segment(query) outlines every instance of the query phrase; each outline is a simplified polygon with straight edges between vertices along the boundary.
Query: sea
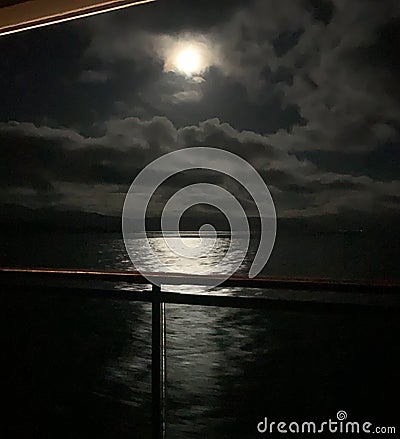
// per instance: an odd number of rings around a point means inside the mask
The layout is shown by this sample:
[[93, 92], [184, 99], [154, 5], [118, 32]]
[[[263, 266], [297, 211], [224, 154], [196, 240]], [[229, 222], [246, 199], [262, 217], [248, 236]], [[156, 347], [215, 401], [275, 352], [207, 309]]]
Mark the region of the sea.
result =
[[[275, 428], [272, 432], [261, 433], [257, 428], [260, 422], [291, 423], [337, 421], [338, 411], [345, 412], [348, 421], [369, 422], [374, 426], [400, 426], [398, 413], [400, 356], [400, 322], [396, 308], [399, 300], [391, 295], [370, 296], [357, 293], [255, 290], [215, 287], [214, 294], [246, 296], [253, 295], [310, 301], [359, 303], [359, 307], [336, 307], [330, 312], [303, 307], [298, 311], [256, 310], [166, 304], [166, 438], [248, 438], [285, 436]], [[151, 438], [151, 309], [150, 304], [65, 295], [29, 294], [29, 284], [17, 292], [3, 285], [2, 329], [4, 425], [8, 432], [4, 437], [55, 438]], [[308, 277], [371, 281], [398, 280], [398, 244], [388, 236], [356, 232], [316, 234], [278, 233], [272, 254], [261, 275], [286, 277]], [[2, 266], [134, 270], [121, 235], [116, 233], [14, 232], [1, 234], [0, 262]], [[229, 245], [230, 236], [220, 234], [209, 253], [186, 265], [163, 244], [163, 237], [158, 233], [151, 233], [149, 239], [170, 271], [194, 273], [220, 259]], [[254, 236], [249, 250], [237, 273], [246, 275], [259, 244]], [[90, 286], [139, 291], [150, 287], [121, 283]], [[197, 293], [194, 286], [169, 286], [168, 291]], [[142, 243], [133, 239], [129, 244], [140, 253]], [[341, 437], [325, 430], [319, 437]], [[189, 234], [183, 238], [195, 243], [196, 237]]]

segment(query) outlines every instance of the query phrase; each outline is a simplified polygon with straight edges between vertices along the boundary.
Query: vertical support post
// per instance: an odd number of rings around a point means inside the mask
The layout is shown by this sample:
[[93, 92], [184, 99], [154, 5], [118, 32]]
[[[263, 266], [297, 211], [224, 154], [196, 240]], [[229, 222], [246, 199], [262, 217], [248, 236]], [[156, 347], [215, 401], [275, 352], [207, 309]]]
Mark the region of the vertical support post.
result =
[[167, 371], [166, 364], [167, 357], [166, 352], [166, 338], [167, 334], [166, 329], [166, 308], [165, 302], [161, 301], [160, 307], [161, 317], [161, 379], [161, 396], [160, 400], [161, 406], [161, 438], [165, 439], [166, 435], [166, 375]]
[[165, 343], [166, 339], [165, 328], [166, 324], [165, 319], [165, 305], [162, 301], [160, 286], [152, 285], [152, 435], [153, 439], [165, 438], [165, 389], [166, 369], [165, 371], [166, 360]]

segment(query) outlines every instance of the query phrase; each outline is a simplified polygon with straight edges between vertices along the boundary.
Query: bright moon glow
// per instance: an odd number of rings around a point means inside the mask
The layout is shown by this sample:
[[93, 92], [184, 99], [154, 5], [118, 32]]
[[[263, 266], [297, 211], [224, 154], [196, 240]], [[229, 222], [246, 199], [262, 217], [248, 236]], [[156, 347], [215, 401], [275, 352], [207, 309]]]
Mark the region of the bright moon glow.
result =
[[176, 62], [178, 69], [187, 75], [191, 75], [199, 72], [201, 63], [200, 54], [196, 50], [192, 48], [188, 48], [183, 50], [178, 54]]
[[182, 74], [188, 77], [197, 77], [203, 73], [212, 63], [212, 57], [209, 45], [203, 42], [187, 39], [183, 39], [179, 40], [171, 41], [166, 46], [164, 50], [164, 71]]

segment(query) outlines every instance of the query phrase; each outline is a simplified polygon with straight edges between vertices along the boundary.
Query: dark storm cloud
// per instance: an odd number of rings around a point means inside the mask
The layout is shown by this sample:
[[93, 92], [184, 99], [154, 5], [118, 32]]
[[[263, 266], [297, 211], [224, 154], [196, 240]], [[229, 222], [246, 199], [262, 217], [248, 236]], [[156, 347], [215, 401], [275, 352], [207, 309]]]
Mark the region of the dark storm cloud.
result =
[[334, 172], [340, 169], [342, 173], [349, 174], [356, 176], [367, 176], [375, 180], [393, 181], [399, 178], [400, 158], [400, 149], [398, 144], [393, 144], [389, 143], [371, 151], [359, 152], [353, 152], [346, 154], [336, 151], [309, 151], [296, 155], [300, 158], [307, 159], [313, 163], [322, 171]]
[[[195, 146], [211, 146], [225, 149], [243, 157], [259, 171], [270, 188], [281, 216], [303, 216], [337, 212], [341, 209], [354, 207], [368, 212], [375, 206], [390, 207], [400, 187], [398, 181], [387, 182], [375, 181], [367, 177], [358, 177], [330, 172], [322, 172], [313, 164], [274, 147], [268, 143], [268, 137], [250, 131], [239, 131], [228, 124], [212, 119], [196, 125], [177, 128], [167, 118], [156, 117], [146, 121], [135, 118], [117, 119], [109, 121], [104, 128], [104, 135], [97, 137], [85, 137], [73, 130], [39, 127], [25, 123], [1, 124], [0, 129], [0, 142], [4, 158], [1, 163], [2, 187], [1, 194], [3, 202], [17, 202], [25, 206], [40, 206], [40, 196], [43, 204], [58, 203], [58, 207], [78, 209], [118, 215], [127, 190], [137, 173], [155, 158], [179, 148]], [[166, 182], [153, 209], [153, 213], [158, 212], [168, 195], [185, 185], [201, 180], [221, 184], [237, 196], [245, 206], [252, 208], [247, 192], [228, 177], [198, 171], [197, 177], [186, 174]], [[11, 178], [8, 170], [12, 170]], [[254, 210], [248, 214], [255, 214]]]
[[[298, 106], [300, 117], [306, 122], [290, 128], [279, 130], [275, 137], [270, 139], [278, 148], [295, 151], [332, 150], [346, 152], [372, 150], [387, 142], [399, 141], [400, 102], [398, 98], [398, 62], [395, 54], [396, 38], [399, 34], [398, 26], [399, 6], [394, 2], [381, 3], [366, 1], [342, 2], [334, 1], [327, 17], [323, 20], [309, 9], [301, 7], [299, 1], [295, 5], [282, 2], [253, 2], [253, 8], [244, 9], [215, 36], [225, 41], [227, 73], [233, 75], [247, 86], [250, 96], [256, 99], [267, 99], [266, 91], [272, 86], [282, 91], [284, 103]], [[283, 67], [290, 80], [271, 84], [271, 73]]]
[[[295, 105], [281, 106], [281, 97], [271, 89], [270, 98], [265, 102], [248, 101], [246, 86], [231, 78], [225, 76], [220, 70], [213, 68], [206, 75], [205, 81], [199, 83], [193, 82], [175, 74], [164, 74], [156, 80], [142, 86], [140, 97], [141, 102], [154, 113], [166, 115], [179, 126], [198, 123], [199, 120], [206, 120], [212, 117], [218, 117], [222, 120], [226, 120], [235, 127], [242, 130], [246, 129], [266, 133], [274, 133], [281, 128], [290, 128], [301, 120]], [[134, 115], [137, 110], [126, 106], [122, 113]]]
[[[282, 60], [286, 67], [295, 72], [293, 83], [283, 86], [286, 102], [297, 102], [301, 116], [308, 121], [305, 125], [293, 128], [288, 137], [286, 131], [276, 135], [276, 145], [280, 143], [289, 149], [301, 151], [314, 150], [328, 150], [346, 152], [361, 152], [374, 150], [389, 142], [399, 142], [398, 122], [400, 118], [400, 103], [398, 97], [392, 91], [398, 87], [397, 75], [398, 69], [394, 61], [393, 52], [396, 43], [385, 35], [387, 26], [392, 27], [393, 17], [399, 15], [398, 3], [390, 2], [344, 2], [334, 1], [335, 13], [328, 26], [316, 25], [307, 27], [294, 48], [290, 50]], [[395, 34], [393, 28], [390, 33]]]

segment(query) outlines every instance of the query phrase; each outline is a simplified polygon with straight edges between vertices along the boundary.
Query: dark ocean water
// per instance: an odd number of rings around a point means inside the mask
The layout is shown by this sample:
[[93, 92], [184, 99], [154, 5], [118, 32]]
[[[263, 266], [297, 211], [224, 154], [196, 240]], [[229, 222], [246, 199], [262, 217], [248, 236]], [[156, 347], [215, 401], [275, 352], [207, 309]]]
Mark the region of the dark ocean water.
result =
[[[255, 429], [264, 416], [276, 421], [313, 421], [335, 419], [337, 410], [345, 410], [351, 420], [369, 421], [376, 425], [399, 425], [398, 407], [391, 402], [399, 396], [398, 376], [400, 352], [399, 343], [400, 325], [397, 313], [350, 311], [329, 313], [301, 312], [282, 312], [179, 305], [167, 305], [167, 438], [250, 438], [262, 436]], [[151, 311], [148, 305], [72, 297], [19, 295], [4, 290], [5, 304], [3, 308], [5, 327], [2, 332], [3, 360], [6, 388], [4, 400], [16, 399], [16, 404], [7, 403], [10, 414], [5, 417], [10, 437], [121, 438], [150, 438], [150, 371]], [[279, 234], [272, 256], [263, 274], [287, 276], [310, 276], [349, 279], [394, 279], [398, 277], [398, 250], [390, 239], [360, 234], [301, 235]], [[131, 270], [132, 266], [119, 234], [21, 233], [2, 237], [0, 260], [2, 266], [27, 266]], [[197, 263], [205, 264], [225, 248], [227, 238], [220, 237], [211, 257]], [[317, 293], [317, 300], [344, 300], [342, 295]], [[239, 271], [246, 272], [257, 244], [252, 242], [251, 250]], [[165, 254], [172, 270], [182, 271], [178, 261]], [[249, 294], [248, 291], [221, 289], [220, 294]], [[277, 294], [289, 297], [293, 292], [255, 292], [254, 294]], [[360, 301], [360, 296], [348, 295], [345, 300]], [[120, 284], [117, 288], [140, 288]]]

